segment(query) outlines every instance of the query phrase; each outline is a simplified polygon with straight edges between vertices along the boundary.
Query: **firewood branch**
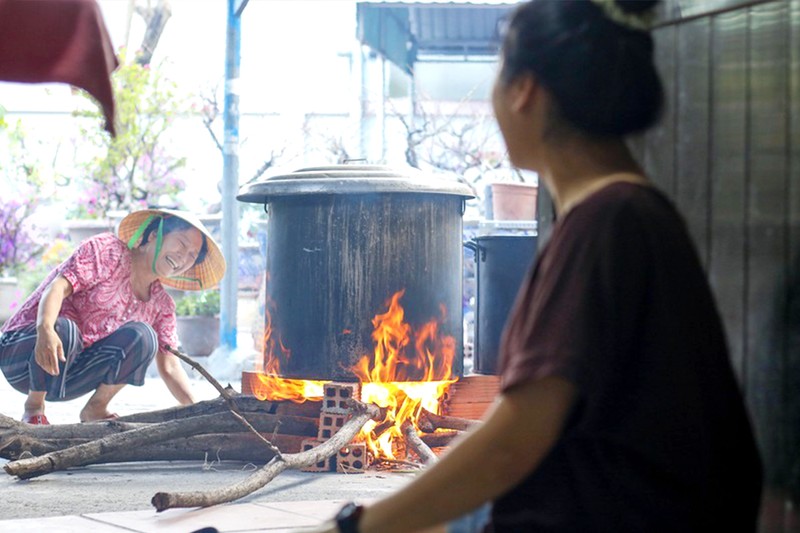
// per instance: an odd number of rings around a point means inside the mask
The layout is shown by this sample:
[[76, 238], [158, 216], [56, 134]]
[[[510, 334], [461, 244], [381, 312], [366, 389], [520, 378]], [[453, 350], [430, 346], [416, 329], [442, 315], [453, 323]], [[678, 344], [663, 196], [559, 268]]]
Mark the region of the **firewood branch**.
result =
[[[5, 417], [0, 416], [0, 458], [8, 459], [13, 461], [22, 458], [22, 454], [27, 451], [37, 456], [46, 454], [117, 434], [155, 425], [151, 424], [112, 421], [88, 424], [71, 424], [44, 426], [35, 426], [12, 421], [8, 428], [3, 428]], [[276, 415], [264, 413], [247, 413], [252, 425], [259, 433], [268, 435], [279, 428], [284, 435], [305, 438], [316, 436], [318, 431], [318, 419], [308, 417], [287, 415]], [[194, 423], [191, 418], [174, 421], [175, 438], [187, 438], [195, 435], [212, 433], [227, 434], [243, 439], [245, 428], [226, 410], [222, 412], [204, 415], [205, 425]], [[254, 460], [265, 463], [275, 455], [268, 452], [259, 461], [257, 451], [265, 452], [259, 445], [254, 451], [246, 453], [247, 461]], [[108, 462], [106, 457], [109, 453], [84, 457], [84, 465]], [[175, 455], [170, 452], [163, 454], [154, 453], [149, 460], [173, 460]], [[136, 449], [151, 446], [156, 450], [160, 449], [157, 442], [140, 444]], [[188, 457], [197, 457], [196, 448], [188, 450]], [[256, 441], [248, 440], [251, 447]], [[109, 454], [117, 455], [116, 451]], [[249, 430], [246, 435], [251, 436]]]
[[427, 433], [432, 433], [438, 429], [449, 429], [463, 431], [467, 430], [472, 427], [482, 423], [479, 421], [449, 416], [438, 415], [422, 408], [418, 423], [420, 430]]
[[198, 371], [205, 379], [210, 382], [225, 400], [231, 412], [237, 420], [260, 439], [263, 443], [275, 456], [280, 457], [281, 452], [275, 445], [265, 438], [245, 419], [232, 396], [211, 374], [206, 371], [204, 367], [186, 355], [168, 345], [166, 347], [169, 352], [188, 364], [194, 369]]
[[[51, 472], [96, 463], [97, 459], [129, 448], [147, 445], [189, 435], [208, 433], [210, 428], [219, 423], [220, 414], [210, 414], [186, 419], [148, 425], [120, 433], [114, 433], [82, 444], [29, 459], [23, 459], [7, 463], [4, 468], [7, 473], [23, 480], [44, 475]], [[106, 422], [112, 427], [117, 422]], [[260, 440], [265, 440], [263, 436], [259, 435]]]
[[435, 433], [425, 433], [421, 435], [421, 440], [427, 445], [432, 448], [448, 446], [456, 439], [464, 433], [456, 430], [446, 430], [444, 431], [439, 431]]
[[151, 502], [158, 512], [173, 508], [206, 507], [237, 500], [263, 487], [285, 470], [303, 468], [320, 462], [333, 455], [352, 441], [367, 421], [378, 416], [380, 411], [376, 406], [353, 402], [353, 417], [344, 424], [336, 434], [320, 445], [307, 451], [295, 454], [285, 454], [274, 458], [265, 466], [258, 470], [243, 481], [222, 489], [200, 492], [169, 493], [161, 492], [154, 495]]
[[408, 420], [406, 420], [401, 427], [407, 446], [413, 450], [424, 464], [432, 464], [438, 460], [438, 458], [434, 452], [421, 440], [413, 424]]

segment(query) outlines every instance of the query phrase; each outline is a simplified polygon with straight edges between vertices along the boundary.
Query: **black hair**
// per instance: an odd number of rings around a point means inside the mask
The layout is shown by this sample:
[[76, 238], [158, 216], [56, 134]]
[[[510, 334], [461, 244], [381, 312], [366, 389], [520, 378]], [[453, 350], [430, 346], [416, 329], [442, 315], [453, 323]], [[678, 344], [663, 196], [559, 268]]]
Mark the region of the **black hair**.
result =
[[[663, 105], [663, 88], [653, 61], [654, 44], [650, 32], [630, 28], [611, 19], [601, 6], [589, 0], [533, 0], [517, 8], [509, 21], [503, 45], [503, 57], [500, 80], [507, 84], [522, 74], [531, 73], [552, 95], [555, 105], [553, 120], [564, 122], [585, 134], [595, 137], [621, 136], [645, 130], [658, 121]], [[623, 13], [638, 15], [654, 8], [659, 0], [615, 0], [616, 5]]]
[[[159, 223], [162, 218], [164, 222], [163, 227], [163, 236], [172, 232], [179, 231], [184, 231], [190, 229], [196, 229], [194, 225], [179, 217], [173, 216], [162, 216], [164, 217], [155, 216], [151, 221], [143, 232], [141, 241], [139, 246], [146, 244], [151, 233], [158, 230]], [[202, 239], [202, 244], [195, 261], [192, 265], [198, 265], [204, 260], [208, 252], [208, 245], [206, 236], [201, 231]]]

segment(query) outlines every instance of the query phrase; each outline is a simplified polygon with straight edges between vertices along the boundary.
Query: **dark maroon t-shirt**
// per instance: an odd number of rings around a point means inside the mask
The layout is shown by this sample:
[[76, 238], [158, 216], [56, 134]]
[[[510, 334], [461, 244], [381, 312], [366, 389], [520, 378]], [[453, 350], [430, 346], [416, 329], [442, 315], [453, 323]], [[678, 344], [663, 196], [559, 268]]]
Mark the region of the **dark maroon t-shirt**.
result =
[[750, 425], [729, 359], [721, 323], [705, 276], [682, 220], [670, 201], [653, 187], [618, 182], [595, 192], [557, 223], [550, 240], [522, 288], [504, 334], [501, 352], [502, 391], [549, 376], [561, 376], [577, 386], [578, 399], [558, 443], [533, 473], [494, 504], [493, 526], [497, 532], [635, 532], [754, 531], [761, 491], [761, 467]]

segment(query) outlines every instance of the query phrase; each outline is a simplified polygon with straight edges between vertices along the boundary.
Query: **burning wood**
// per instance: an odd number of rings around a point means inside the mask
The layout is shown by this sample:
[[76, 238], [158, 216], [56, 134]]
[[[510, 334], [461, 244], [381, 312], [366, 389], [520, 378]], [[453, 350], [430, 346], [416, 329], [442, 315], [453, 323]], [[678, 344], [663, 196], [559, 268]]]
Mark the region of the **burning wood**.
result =
[[405, 453], [405, 439], [402, 427], [407, 420], [417, 427], [420, 414], [424, 411], [435, 413], [439, 411], [442, 398], [454, 381], [452, 371], [456, 351], [454, 338], [440, 333], [439, 328], [446, 313], [442, 308], [442, 317], [432, 319], [416, 329], [404, 321], [405, 312], [399, 302], [405, 292], [401, 289], [387, 301], [387, 312], [375, 316], [372, 321], [374, 328], [372, 336], [375, 345], [374, 354], [363, 356], [350, 370], [359, 383], [333, 383], [281, 378], [280, 371], [282, 362], [286, 362], [292, 351], [282, 343], [279, 333], [273, 327], [268, 304], [266, 318], [263, 371], [253, 391], [268, 400], [287, 399], [294, 401], [322, 399], [324, 412], [335, 413], [342, 396], [358, 398], [363, 402], [376, 404], [386, 411], [386, 416], [367, 423], [357, 438], [356, 442], [365, 442], [371, 455], [377, 460], [403, 460]]
[[432, 448], [438, 448], [445, 447], [451, 444], [453, 440], [461, 436], [462, 432], [453, 430], [445, 431], [440, 430], [435, 433], [427, 434], [429, 433], [423, 433], [420, 438], [427, 445]]
[[480, 424], [480, 421], [473, 420], [449, 416], [438, 415], [423, 408], [419, 417], [418, 423], [419, 427], [423, 432], [432, 433], [439, 429], [449, 429], [463, 431]]
[[438, 457], [436, 455], [420, 438], [411, 422], [408, 419], [403, 425], [402, 429], [407, 444], [417, 455], [424, 464], [429, 464], [437, 461]]

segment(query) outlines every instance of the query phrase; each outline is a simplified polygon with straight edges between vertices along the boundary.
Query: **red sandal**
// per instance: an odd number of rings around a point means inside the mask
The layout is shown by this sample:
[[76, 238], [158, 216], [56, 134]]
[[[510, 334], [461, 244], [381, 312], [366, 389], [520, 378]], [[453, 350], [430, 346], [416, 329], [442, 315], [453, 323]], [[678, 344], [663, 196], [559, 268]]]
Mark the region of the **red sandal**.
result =
[[47, 418], [44, 414], [28, 415], [27, 414], [22, 416], [22, 422], [24, 422], [33, 425], [50, 425], [50, 424]]

